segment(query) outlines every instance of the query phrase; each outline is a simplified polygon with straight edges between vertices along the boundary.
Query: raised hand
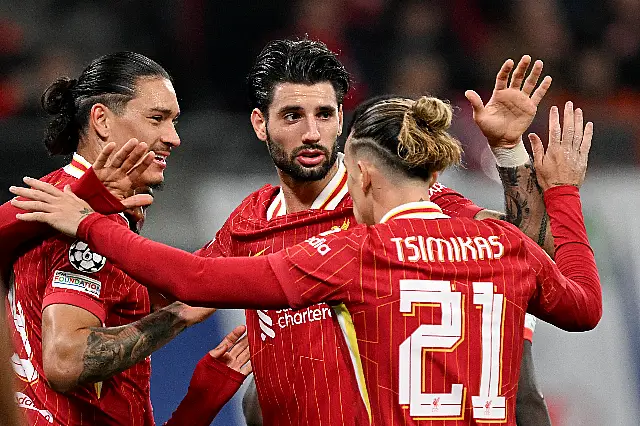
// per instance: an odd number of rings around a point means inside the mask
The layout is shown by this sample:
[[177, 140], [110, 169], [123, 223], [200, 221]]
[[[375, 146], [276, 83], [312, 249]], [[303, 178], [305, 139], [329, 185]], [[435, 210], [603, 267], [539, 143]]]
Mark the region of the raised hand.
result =
[[16, 218], [26, 221], [36, 221], [46, 223], [61, 232], [75, 237], [80, 223], [83, 219], [93, 212], [88, 203], [74, 195], [68, 184], [62, 191], [52, 185], [26, 176], [23, 181], [32, 188], [28, 188], [11, 186], [9, 190], [14, 194], [28, 199], [29, 200], [12, 199], [11, 204], [15, 207], [32, 212], [17, 214]]
[[134, 190], [142, 186], [140, 181], [140, 177], [153, 162], [154, 153], [148, 150], [147, 144], [134, 138], [128, 141], [121, 149], [114, 154], [115, 147], [115, 143], [110, 143], [106, 145], [98, 156], [92, 167], [94, 172], [98, 178], [113, 195], [119, 199], [126, 208], [134, 208], [142, 206], [141, 201], [147, 199], [139, 197], [134, 194]]
[[579, 108], [574, 111], [572, 102], [566, 102], [564, 112], [563, 125], [561, 129], [558, 110], [556, 106], [551, 107], [549, 118], [549, 143], [545, 153], [541, 139], [534, 133], [528, 135], [531, 142], [538, 182], [543, 190], [556, 186], [569, 185], [580, 187], [584, 181], [593, 133], [593, 122], [583, 123], [583, 111]]
[[525, 55], [521, 59], [514, 71], [509, 82], [509, 77], [514, 67], [514, 61], [509, 59], [504, 63], [497, 75], [496, 82], [491, 98], [485, 106], [476, 91], [466, 90], [465, 95], [473, 107], [473, 116], [476, 123], [485, 136], [492, 147], [511, 148], [519, 142], [522, 135], [529, 127], [534, 118], [539, 104], [551, 85], [552, 79], [548, 76], [544, 77], [540, 85], [535, 89], [543, 68], [543, 61], [536, 60], [530, 73], [525, 79], [526, 72], [531, 62], [531, 56]]
[[250, 357], [249, 346], [247, 336], [242, 337], [247, 328], [243, 325], [236, 327], [233, 331], [229, 333], [217, 347], [209, 351], [210, 355], [222, 362], [230, 368], [243, 374], [246, 376], [252, 372], [252, 367], [250, 361]]

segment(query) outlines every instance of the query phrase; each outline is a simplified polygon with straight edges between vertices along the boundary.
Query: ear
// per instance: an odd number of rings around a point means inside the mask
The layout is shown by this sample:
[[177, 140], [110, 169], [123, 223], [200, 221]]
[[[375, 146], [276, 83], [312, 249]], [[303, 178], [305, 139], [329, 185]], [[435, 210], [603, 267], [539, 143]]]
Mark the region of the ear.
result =
[[359, 183], [364, 194], [367, 194], [370, 189], [372, 184], [371, 177], [371, 172], [369, 164], [361, 160], [360, 159], [357, 163], [360, 174], [360, 181]]
[[435, 184], [436, 183], [439, 176], [439, 172], [435, 171], [433, 172], [432, 172], [431, 176], [428, 182], [428, 186], [429, 188]]
[[343, 106], [341, 103], [338, 108], [338, 116], [339, 124], [338, 135], [339, 137], [342, 133], [343, 125]]
[[112, 113], [106, 105], [99, 103], [95, 103], [92, 107], [89, 114], [89, 128], [94, 130], [100, 138], [104, 140], [108, 138], [111, 132], [111, 117]]
[[266, 118], [260, 109], [254, 108], [252, 111], [250, 119], [255, 133], [259, 140], [266, 142], [267, 140], [267, 130], [266, 128], [267, 122]]

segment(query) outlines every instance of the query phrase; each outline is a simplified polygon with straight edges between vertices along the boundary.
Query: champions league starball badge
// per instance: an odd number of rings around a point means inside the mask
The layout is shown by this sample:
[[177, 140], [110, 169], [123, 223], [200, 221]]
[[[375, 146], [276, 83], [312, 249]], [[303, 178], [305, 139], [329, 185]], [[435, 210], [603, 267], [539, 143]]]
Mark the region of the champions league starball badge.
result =
[[81, 272], [89, 273], [93, 273], [97, 272], [103, 268], [106, 262], [106, 258], [99, 254], [91, 251], [86, 243], [78, 240], [76, 240], [71, 246], [69, 250], [69, 258], [71, 265]]

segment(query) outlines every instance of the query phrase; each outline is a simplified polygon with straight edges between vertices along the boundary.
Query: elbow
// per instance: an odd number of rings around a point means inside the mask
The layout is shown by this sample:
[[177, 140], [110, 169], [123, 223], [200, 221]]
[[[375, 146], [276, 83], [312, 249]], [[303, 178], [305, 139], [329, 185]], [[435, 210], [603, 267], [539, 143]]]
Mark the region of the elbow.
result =
[[78, 386], [79, 368], [78, 363], [72, 362], [69, 357], [56, 351], [49, 351], [55, 353], [43, 353], [43, 368], [44, 376], [48, 384], [54, 391], [62, 393], [69, 392]]

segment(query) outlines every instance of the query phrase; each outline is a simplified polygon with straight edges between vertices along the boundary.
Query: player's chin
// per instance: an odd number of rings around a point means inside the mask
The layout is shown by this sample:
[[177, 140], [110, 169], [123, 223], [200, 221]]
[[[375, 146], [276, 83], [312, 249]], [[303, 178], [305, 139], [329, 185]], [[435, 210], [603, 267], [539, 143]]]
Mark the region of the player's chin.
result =
[[161, 186], [164, 182], [164, 169], [157, 168], [152, 165], [141, 175], [141, 184], [145, 186], [153, 188]]

